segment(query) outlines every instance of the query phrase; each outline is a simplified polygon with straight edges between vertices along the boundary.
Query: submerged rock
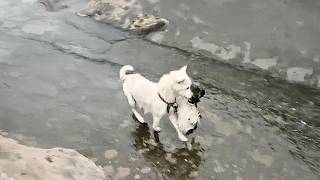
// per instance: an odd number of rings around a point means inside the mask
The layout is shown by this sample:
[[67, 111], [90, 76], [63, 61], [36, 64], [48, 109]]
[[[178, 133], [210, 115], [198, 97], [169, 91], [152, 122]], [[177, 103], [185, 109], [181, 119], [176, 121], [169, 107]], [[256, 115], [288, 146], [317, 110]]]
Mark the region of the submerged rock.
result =
[[61, 148], [45, 149], [30, 147], [19, 144], [14, 140], [0, 136], [0, 170], [1, 174], [0, 175], [1, 179], [30, 180], [54, 179], [57, 180], [71, 180], [75, 179], [80, 180], [86, 180], [90, 179], [101, 180], [105, 179], [104, 173], [101, 167], [97, 166], [90, 160], [85, 157], [74, 150]]
[[86, 16], [91, 16], [98, 21], [104, 22], [110, 24], [120, 27], [124, 29], [128, 29], [134, 31], [138, 33], [146, 34], [155, 31], [161, 30], [170, 22], [167, 20], [150, 14], [146, 14], [143, 12], [141, 7], [136, 0], [90, 0], [86, 7], [77, 12], [77, 15], [85, 17]]

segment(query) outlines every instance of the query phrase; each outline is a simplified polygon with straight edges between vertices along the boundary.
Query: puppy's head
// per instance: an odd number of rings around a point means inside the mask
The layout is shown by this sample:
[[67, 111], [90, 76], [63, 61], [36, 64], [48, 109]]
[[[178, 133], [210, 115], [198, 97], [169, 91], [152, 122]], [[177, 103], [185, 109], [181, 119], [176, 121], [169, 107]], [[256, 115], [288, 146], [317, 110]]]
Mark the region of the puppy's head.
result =
[[192, 82], [189, 76], [188, 76], [186, 72], [187, 66], [185, 66], [180, 69], [180, 70], [173, 71], [169, 74], [172, 76], [173, 81], [172, 88], [177, 97], [181, 96], [186, 98], [189, 99], [192, 97], [192, 93], [191, 88]]
[[197, 103], [200, 102], [200, 98], [204, 96], [205, 94], [205, 89], [201, 87], [197, 84], [192, 84], [191, 86], [191, 90], [193, 95], [192, 96], [188, 101], [189, 103], [194, 104], [195, 104], [196, 107], [197, 105]]
[[[200, 122], [201, 117], [200, 113], [194, 104], [189, 104], [185, 98], [179, 98], [181, 99], [177, 100], [178, 106], [177, 112], [178, 118], [178, 122], [177, 122], [179, 130], [185, 134], [185, 135], [189, 135], [190, 134], [196, 129]], [[186, 101], [181, 103], [179, 101]]]

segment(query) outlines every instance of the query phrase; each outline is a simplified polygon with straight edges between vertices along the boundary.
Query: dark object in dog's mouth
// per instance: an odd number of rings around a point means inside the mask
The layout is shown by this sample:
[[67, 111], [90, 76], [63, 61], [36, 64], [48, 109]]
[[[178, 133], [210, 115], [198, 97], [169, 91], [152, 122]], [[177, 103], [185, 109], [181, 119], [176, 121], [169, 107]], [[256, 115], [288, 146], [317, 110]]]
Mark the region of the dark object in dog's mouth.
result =
[[189, 134], [193, 133], [194, 129], [191, 129], [187, 131], [186, 134], [187, 135], [191, 135]]
[[193, 133], [195, 129], [196, 130], [197, 129], [197, 125], [196, 123], [193, 129], [189, 129], [186, 133], [186, 135], [189, 135]]
[[195, 84], [192, 84], [191, 86], [191, 90], [193, 94], [191, 98], [189, 99], [188, 100], [189, 103], [197, 105], [196, 104], [199, 102], [200, 102], [200, 98], [204, 96], [205, 95], [205, 91], [204, 88], [202, 88], [199, 86]]

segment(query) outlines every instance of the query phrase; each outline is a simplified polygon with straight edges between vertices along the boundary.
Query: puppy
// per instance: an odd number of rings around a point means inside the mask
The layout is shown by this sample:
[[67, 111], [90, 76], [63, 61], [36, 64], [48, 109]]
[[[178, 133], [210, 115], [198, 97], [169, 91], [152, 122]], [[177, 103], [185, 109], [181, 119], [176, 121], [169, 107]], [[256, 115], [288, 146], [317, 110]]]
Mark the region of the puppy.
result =
[[[132, 66], [127, 65], [120, 68], [120, 78], [123, 82], [123, 90], [126, 97], [133, 113], [139, 122], [143, 123], [145, 122], [143, 118], [137, 111], [136, 107], [143, 109], [144, 114], [151, 113], [153, 118], [153, 124], [152, 126], [155, 131], [161, 131], [159, 124], [162, 117], [167, 113], [169, 113], [169, 117], [171, 122], [176, 129], [178, 133], [179, 139], [183, 141], [187, 141], [187, 138], [182, 134], [185, 133], [189, 132], [183, 129], [181, 129], [182, 125], [179, 127], [178, 118], [176, 114], [177, 112], [176, 108], [180, 106], [184, 106], [192, 98], [193, 94], [191, 90], [192, 81], [189, 77], [186, 72], [187, 67], [185, 66], [178, 70], [172, 71], [170, 73], [163, 75], [157, 83], [151, 81], [145, 78], [138, 73], [128, 74], [134, 70]], [[179, 99], [177, 104], [177, 98]]]
[[178, 136], [181, 141], [186, 141], [188, 140], [186, 136], [184, 135], [188, 135], [190, 134], [195, 130], [197, 129], [198, 125], [199, 123], [200, 125], [200, 120], [202, 117], [200, 113], [197, 108], [197, 103], [200, 102], [200, 98], [204, 96], [205, 94], [205, 90], [199, 86], [192, 83], [191, 90], [193, 94], [192, 98], [188, 100], [184, 98], [180, 97], [177, 98], [177, 108], [174, 112], [172, 109], [169, 113], [169, 118], [171, 122], [175, 128], [177, 132]]

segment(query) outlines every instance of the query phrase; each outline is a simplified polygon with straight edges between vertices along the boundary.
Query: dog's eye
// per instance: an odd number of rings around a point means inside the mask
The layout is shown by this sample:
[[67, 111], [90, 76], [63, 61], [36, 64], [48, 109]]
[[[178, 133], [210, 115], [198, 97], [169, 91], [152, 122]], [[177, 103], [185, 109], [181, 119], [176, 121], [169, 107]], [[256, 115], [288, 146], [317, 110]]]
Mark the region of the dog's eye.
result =
[[189, 87], [186, 88], [187, 90], [191, 88]]
[[176, 82], [179, 84], [180, 84], [184, 82], [186, 80], [182, 80], [180, 81]]
[[202, 118], [202, 115], [199, 115], [199, 118]]
[[190, 121], [190, 118], [187, 119]]

